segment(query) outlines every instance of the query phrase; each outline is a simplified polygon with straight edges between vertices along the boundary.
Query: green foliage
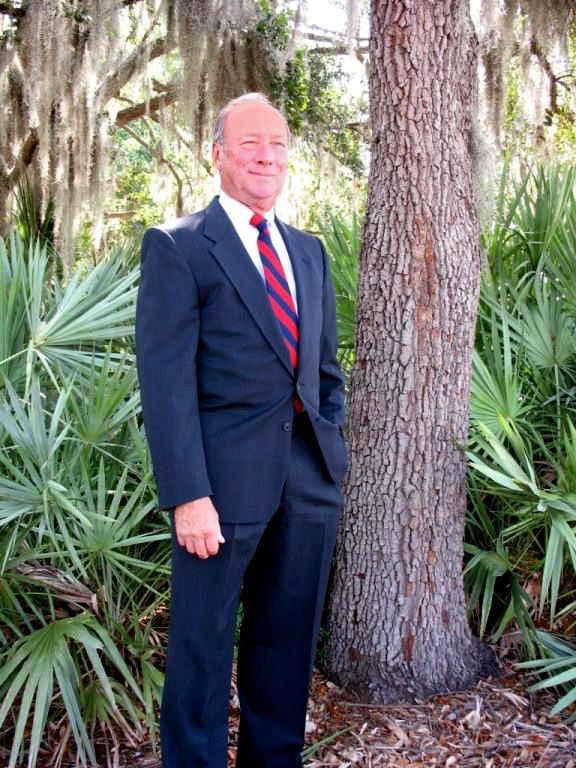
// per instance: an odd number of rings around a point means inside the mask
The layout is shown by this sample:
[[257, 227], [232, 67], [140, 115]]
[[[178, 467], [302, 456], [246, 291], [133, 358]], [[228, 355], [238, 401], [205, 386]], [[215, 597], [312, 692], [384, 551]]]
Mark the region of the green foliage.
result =
[[[364, 104], [355, 105], [345, 87], [345, 77], [337, 61], [324, 53], [306, 48], [298, 48], [284, 66], [271, 64], [266, 74], [266, 84], [273, 101], [282, 107], [286, 115], [291, 131], [304, 137], [310, 145], [320, 146], [358, 177], [365, 173], [364, 157], [367, 153], [367, 141], [361, 134], [351, 128], [351, 124], [361, 122], [367, 110]], [[261, 17], [254, 32], [258, 37], [258, 48], [269, 53], [271, 63], [275, 61], [278, 51], [286, 51], [290, 39], [291, 21], [287, 11], [272, 11], [268, 2], [261, 2]]]
[[320, 232], [330, 259], [330, 266], [337, 306], [339, 359], [346, 376], [350, 373], [353, 363], [353, 356], [355, 332], [355, 315], [357, 292], [359, 258], [361, 242], [361, 224], [354, 213], [349, 225], [340, 215], [330, 214], [328, 223], [320, 223]]
[[34, 188], [26, 175], [19, 185], [16, 197], [16, 226], [26, 250], [37, 241], [42, 245], [53, 246], [54, 212], [53, 203], [49, 201], [44, 212], [42, 211], [39, 199], [35, 193]]
[[[485, 239], [488, 261], [482, 283], [471, 396], [471, 436], [467, 452], [470, 467], [466, 578], [470, 615], [476, 618], [480, 633], [496, 641], [507, 631], [520, 630], [531, 661], [525, 667], [550, 678], [537, 686], [571, 685], [576, 676], [573, 650], [543, 630], [574, 633], [567, 616], [573, 608], [573, 586], [576, 567], [576, 446], [575, 411], [576, 379], [576, 306], [573, 277], [576, 271], [575, 198], [576, 168], [539, 168], [519, 182], [509, 181], [506, 168], [494, 222]], [[576, 698], [574, 687], [557, 705], [561, 710]]]
[[[136, 142], [126, 131], [120, 129], [114, 132], [115, 147], [114, 166], [115, 195], [110, 204], [118, 218], [113, 224], [108, 226], [108, 230], [116, 229], [121, 236], [127, 237], [137, 234], [139, 230], [152, 226], [165, 218], [163, 209], [152, 197], [153, 186], [159, 183], [158, 179], [154, 180], [154, 171], [158, 172], [153, 156], [146, 148]], [[144, 127], [140, 121], [131, 127], [135, 134], [144, 133]], [[159, 129], [152, 125], [149, 130], [159, 134]], [[159, 141], [161, 136], [157, 135], [155, 139]], [[151, 137], [144, 136], [149, 142]]]
[[347, 733], [353, 730], [353, 726], [350, 726], [329, 734], [316, 742], [305, 748], [302, 752], [302, 759], [305, 761], [312, 759], [316, 752], [323, 747], [328, 745]]
[[286, 10], [278, 11], [272, 10], [269, 0], [260, 0], [259, 4], [261, 15], [256, 25], [256, 31], [266, 44], [265, 49], [270, 54], [274, 54], [276, 50], [282, 51], [286, 50], [290, 39], [291, 31], [291, 22], [288, 14]]
[[45, 249], [37, 243], [26, 250], [20, 237], [13, 233], [8, 244], [0, 239], [0, 289], [2, 293], [2, 318], [5, 324], [0, 333], [0, 370], [17, 389], [21, 382], [25, 382], [23, 393], [27, 398], [33, 376], [39, 376], [41, 368], [58, 388], [58, 369], [83, 380], [89, 375], [93, 365], [104, 361], [110, 339], [115, 344], [113, 355], [118, 356], [129, 342], [127, 338], [132, 332], [137, 269], [123, 271], [126, 260], [132, 257], [133, 247], [126, 251], [116, 250], [111, 258], [103, 260], [91, 270], [81, 265], [64, 284], [58, 277]]
[[342, 83], [344, 78], [340, 65], [333, 59], [313, 50], [307, 53], [309, 93], [306, 115], [309, 136], [317, 135], [324, 149], [334, 156], [343, 166], [349, 168], [356, 176], [362, 176], [366, 173], [365, 162], [368, 146], [366, 136], [355, 130], [351, 125], [360, 123], [367, 118], [367, 105], [360, 102], [355, 104], [349, 94], [345, 96]]
[[[11, 649], [10, 658], [0, 671], [0, 688], [4, 693], [0, 716], [0, 726], [18, 699], [18, 717], [14, 733], [12, 752], [8, 768], [17, 765], [19, 746], [23, 740], [27, 721], [33, 713], [28, 762], [32, 765], [36, 763], [43, 733], [45, 729], [54, 692], [61, 700], [82, 758], [88, 757], [93, 764], [97, 764], [82, 713], [81, 689], [85, 700], [91, 699], [92, 709], [99, 710], [99, 714], [109, 720], [115, 708], [116, 698], [104, 663], [117, 670], [136, 696], [141, 699], [139, 687], [108, 634], [91, 615], [86, 613], [63, 619], [56, 619], [17, 642]], [[86, 663], [95, 677], [91, 685], [92, 690], [82, 684], [82, 662]], [[136, 716], [133, 727], [140, 730], [136, 709], [129, 713]], [[100, 685], [98, 695], [94, 694], [96, 682]], [[88, 721], [95, 719], [89, 716]]]
[[301, 132], [304, 125], [304, 120], [310, 98], [310, 92], [306, 61], [307, 57], [304, 49], [299, 49], [295, 53], [293, 58], [287, 62], [285, 73], [282, 79], [282, 84], [284, 88], [285, 114], [291, 129], [297, 133]]
[[133, 319], [137, 275], [132, 247], [118, 248], [92, 268], [82, 262], [66, 282], [58, 278], [45, 250], [37, 244], [27, 249], [15, 233], [8, 243], [0, 240], [0, 658], [0, 729], [11, 746], [9, 768], [26, 759], [34, 767], [49, 722], [66, 721], [58, 748], [62, 751], [73, 740], [81, 765], [100, 763], [93, 744], [95, 737], [108, 748], [127, 737], [134, 745], [143, 738], [145, 722], [154, 738], [155, 707], [163, 686], [158, 657], [158, 616], [167, 596], [169, 537], [165, 518], [157, 516], [150, 464], [141, 427], [133, 349]]
[[[522, 669], [532, 670], [544, 678], [532, 686], [531, 690], [560, 687], [567, 688], [567, 692], [559, 699], [551, 711], [551, 715], [556, 715], [576, 703], [576, 647], [544, 632], [538, 632], [537, 635], [539, 640], [543, 658], [536, 659], [524, 662], [518, 665]], [[576, 604], [571, 604], [572, 611], [576, 608]]]

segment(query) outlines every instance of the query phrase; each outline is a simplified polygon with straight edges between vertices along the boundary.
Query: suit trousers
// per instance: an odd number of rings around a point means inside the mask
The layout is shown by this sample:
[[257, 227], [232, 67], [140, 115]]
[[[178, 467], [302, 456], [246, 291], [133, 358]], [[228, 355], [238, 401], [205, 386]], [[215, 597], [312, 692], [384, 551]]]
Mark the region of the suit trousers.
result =
[[226, 768], [230, 686], [238, 604], [241, 592], [244, 611], [239, 640], [237, 677], [241, 712], [236, 768], [296, 768], [302, 765], [300, 754], [303, 746], [308, 691], [341, 507], [340, 489], [329, 476], [306, 413], [300, 415], [295, 422], [287, 477], [278, 509], [265, 522], [221, 525], [226, 542], [215, 556], [203, 561], [189, 553], [172, 537], [172, 598], [166, 674], [161, 713], [161, 747], [164, 768]]

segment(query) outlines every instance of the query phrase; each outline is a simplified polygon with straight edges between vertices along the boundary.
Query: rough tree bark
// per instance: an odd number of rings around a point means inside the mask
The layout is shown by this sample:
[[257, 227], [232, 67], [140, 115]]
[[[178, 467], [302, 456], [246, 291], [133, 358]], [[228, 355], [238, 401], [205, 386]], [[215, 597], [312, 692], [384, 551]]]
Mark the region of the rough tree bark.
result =
[[479, 228], [474, 199], [474, 117], [476, 101], [477, 45], [466, 0], [371, 0], [370, 91], [373, 138], [366, 222], [361, 256], [356, 339], [356, 360], [349, 403], [349, 440], [351, 467], [345, 485], [345, 505], [329, 611], [329, 641], [325, 666], [331, 676], [374, 701], [393, 701], [464, 688], [497, 668], [492, 653], [473, 636], [466, 621], [462, 577], [465, 500], [465, 462], [457, 443], [466, 441], [472, 349], [480, 274]]

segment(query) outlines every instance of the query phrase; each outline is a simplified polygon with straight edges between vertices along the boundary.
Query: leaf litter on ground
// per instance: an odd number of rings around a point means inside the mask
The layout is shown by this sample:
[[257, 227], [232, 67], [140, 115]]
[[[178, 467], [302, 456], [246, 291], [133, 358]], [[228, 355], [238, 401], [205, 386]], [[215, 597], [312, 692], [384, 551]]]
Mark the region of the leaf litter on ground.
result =
[[[549, 715], [556, 700], [551, 691], [526, 692], [527, 679], [508, 668], [503, 677], [480, 682], [473, 690], [437, 696], [428, 701], [411, 704], [381, 705], [362, 703], [350, 692], [339, 688], [315, 671], [310, 694], [306, 733], [305, 768], [375, 768], [379, 766], [390, 768], [538, 768], [576, 768], [576, 722], [565, 717]], [[144, 743], [136, 750], [125, 743], [115, 755], [102, 756], [101, 768], [161, 768], [160, 757], [153, 754], [149, 744]], [[230, 732], [229, 765], [234, 766], [238, 731], [239, 703], [234, 683], [230, 703]], [[39, 768], [49, 768], [52, 764], [50, 745], [46, 744], [38, 764]], [[61, 761], [61, 768], [72, 768], [76, 761], [71, 757]], [[3, 757], [0, 749], [0, 765]]]

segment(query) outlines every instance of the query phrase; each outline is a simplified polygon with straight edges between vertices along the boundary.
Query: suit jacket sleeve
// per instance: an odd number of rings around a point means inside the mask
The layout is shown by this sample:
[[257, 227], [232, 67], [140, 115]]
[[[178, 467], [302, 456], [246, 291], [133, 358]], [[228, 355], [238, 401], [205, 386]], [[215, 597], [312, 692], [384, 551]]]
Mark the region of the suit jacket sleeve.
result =
[[136, 315], [136, 351], [144, 422], [158, 488], [160, 507], [166, 509], [191, 500], [211, 495], [212, 491], [207, 471], [199, 416], [196, 374], [196, 358], [199, 330], [199, 301], [197, 285], [187, 260], [179, 250], [169, 232], [155, 228], [147, 231], [143, 239], [141, 255], [141, 276]]
[[344, 423], [344, 408], [345, 386], [340, 366], [337, 359], [338, 338], [335, 299], [332, 281], [330, 275], [328, 258], [323, 246], [320, 242], [324, 264], [323, 301], [323, 324], [321, 337], [320, 360], [320, 386], [319, 411], [322, 417], [342, 427]]

